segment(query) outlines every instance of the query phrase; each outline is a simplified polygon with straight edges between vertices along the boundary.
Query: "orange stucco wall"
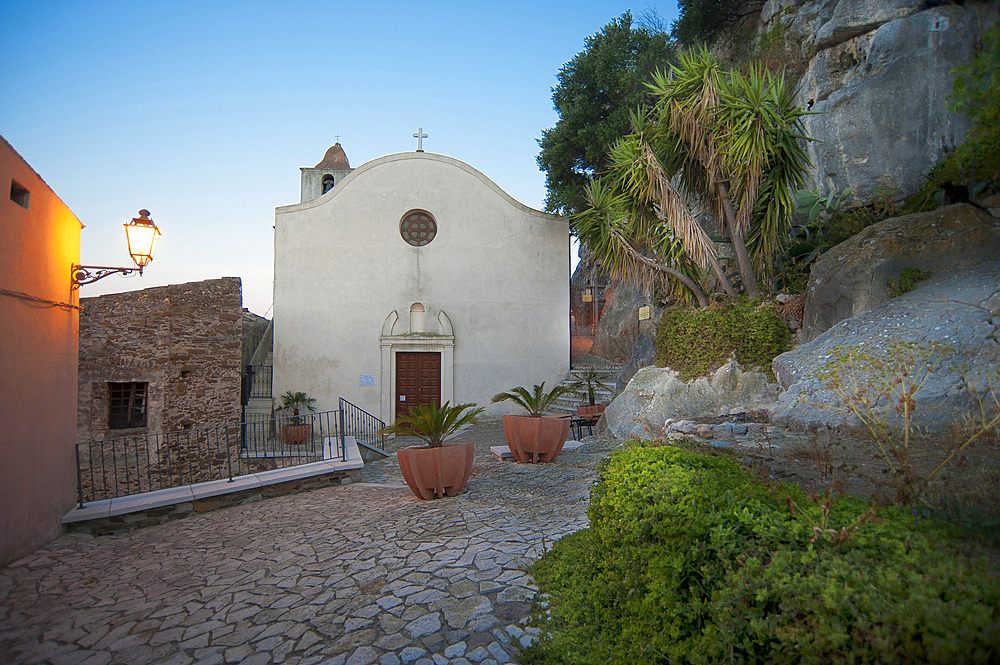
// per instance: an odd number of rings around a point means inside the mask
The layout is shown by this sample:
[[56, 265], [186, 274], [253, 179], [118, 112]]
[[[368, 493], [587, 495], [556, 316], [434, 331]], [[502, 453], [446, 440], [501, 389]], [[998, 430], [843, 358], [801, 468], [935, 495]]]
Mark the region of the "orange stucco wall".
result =
[[[52, 540], [61, 532], [60, 518], [73, 505], [76, 480], [74, 453], [77, 405], [78, 321], [77, 293], [71, 291], [70, 266], [79, 262], [81, 222], [6, 141], [0, 136], [0, 566]], [[27, 210], [11, 198], [12, 180], [30, 192]]]

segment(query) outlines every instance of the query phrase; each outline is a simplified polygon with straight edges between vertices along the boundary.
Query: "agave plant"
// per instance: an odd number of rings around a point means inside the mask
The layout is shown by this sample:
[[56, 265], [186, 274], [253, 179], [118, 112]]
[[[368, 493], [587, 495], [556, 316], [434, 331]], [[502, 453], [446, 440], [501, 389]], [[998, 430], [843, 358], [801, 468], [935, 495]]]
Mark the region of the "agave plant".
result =
[[440, 447], [447, 438], [466, 425], [477, 423], [479, 415], [485, 410], [472, 403], [457, 404], [453, 406], [447, 401], [439, 408], [435, 400], [428, 406], [417, 405], [411, 408], [409, 414], [398, 418], [395, 425], [384, 428], [382, 433], [406, 436], [414, 436], [422, 440], [431, 448]]
[[538, 385], [534, 385], [531, 391], [521, 386], [513, 388], [510, 392], [499, 393], [492, 398], [492, 404], [504, 401], [512, 401], [527, 411], [529, 416], [540, 417], [559, 397], [572, 392], [572, 389], [558, 384], [549, 392], [544, 391], [545, 381]]

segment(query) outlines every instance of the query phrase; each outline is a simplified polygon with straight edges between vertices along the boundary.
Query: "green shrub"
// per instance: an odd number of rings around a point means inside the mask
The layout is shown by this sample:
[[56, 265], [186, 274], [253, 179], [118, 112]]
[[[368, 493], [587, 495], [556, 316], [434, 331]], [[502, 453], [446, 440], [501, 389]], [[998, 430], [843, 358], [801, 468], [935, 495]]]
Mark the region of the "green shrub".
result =
[[658, 326], [656, 340], [656, 365], [677, 370], [681, 379], [686, 380], [703, 375], [722, 365], [733, 355], [743, 367], [760, 367], [773, 376], [770, 368], [772, 359], [786, 350], [790, 339], [789, 330], [770, 303], [758, 305], [745, 297], [735, 301], [698, 310], [674, 309], [665, 312]]
[[904, 268], [901, 272], [898, 280], [888, 280], [886, 285], [890, 293], [890, 297], [894, 298], [905, 293], [912, 291], [916, 284], [931, 277], [934, 273], [913, 268]]
[[948, 110], [963, 113], [973, 121], [973, 127], [963, 143], [956, 149], [955, 159], [963, 168], [989, 173], [995, 180], [1000, 170], [1000, 23], [984, 33], [982, 48], [971, 63], [957, 68], [952, 72], [957, 75], [949, 99]]
[[669, 446], [635, 446], [615, 454], [604, 468], [589, 505], [591, 528], [560, 540], [532, 569], [550, 608], [534, 615], [544, 628], [542, 641], [525, 652], [522, 662], [556, 664], [772, 662], [825, 663], [993, 662], [1000, 653], [1000, 586], [995, 558], [969, 552], [959, 533], [943, 523], [924, 520], [899, 507], [873, 508], [860, 501], [846, 498], [817, 503], [793, 487], [766, 487], [729, 460]]

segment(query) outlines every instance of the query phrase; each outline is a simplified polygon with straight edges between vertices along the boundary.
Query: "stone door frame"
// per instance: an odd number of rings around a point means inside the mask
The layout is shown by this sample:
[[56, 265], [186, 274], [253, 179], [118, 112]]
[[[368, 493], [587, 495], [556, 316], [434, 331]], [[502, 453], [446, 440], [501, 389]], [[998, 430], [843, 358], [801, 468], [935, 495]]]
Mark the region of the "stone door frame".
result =
[[440, 402], [454, 402], [454, 355], [455, 337], [451, 322], [443, 310], [436, 316], [441, 333], [422, 332], [416, 333], [402, 332], [396, 329], [401, 320], [395, 310], [385, 318], [380, 337], [380, 383], [381, 389], [380, 418], [388, 424], [395, 424], [396, 360], [395, 355], [399, 352], [437, 352], [441, 354]]

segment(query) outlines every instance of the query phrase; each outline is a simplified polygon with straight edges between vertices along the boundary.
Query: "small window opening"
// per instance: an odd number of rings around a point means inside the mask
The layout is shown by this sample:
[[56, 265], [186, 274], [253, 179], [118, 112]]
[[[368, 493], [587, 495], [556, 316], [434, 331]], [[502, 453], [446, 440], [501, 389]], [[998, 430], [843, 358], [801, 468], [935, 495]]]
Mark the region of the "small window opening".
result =
[[145, 427], [147, 423], [147, 403], [148, 383], [142, 382], [129, 382], [127, 383], [109, 383], [109, 410], [108, 425], [109, 429], [121, 429]]
[[334, 187], [335, 181], [333, 176], [329, 174], [323, 176], [322, 185], [322, 189], [323, 195], [329, 191]]
[[26, 210], [29, 208], [30, 194], [29, 190], [24, 187], [17, 182], [12, 180], [11, 182], [10, 199]]
[[425, 324], [425, 309], [422, 303], [417, 302], [410, 306], [410, 332], [415, 333], [424, 332]]

